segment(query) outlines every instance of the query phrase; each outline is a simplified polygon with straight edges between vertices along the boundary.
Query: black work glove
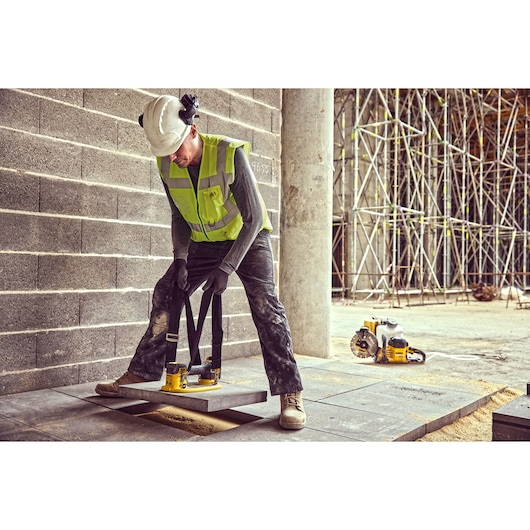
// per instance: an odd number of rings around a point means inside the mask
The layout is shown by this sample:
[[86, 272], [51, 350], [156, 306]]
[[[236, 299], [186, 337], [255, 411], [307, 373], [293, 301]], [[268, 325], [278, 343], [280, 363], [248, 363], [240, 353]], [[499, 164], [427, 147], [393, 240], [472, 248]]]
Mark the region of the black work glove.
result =
[[187, 280], [188, 276], [186, 265], [186, 260], [182, 259], [176, 259], [174, 262], [175, 269], [174, 270], [174, 279], [177, 283], [177, 285], [181, 290], [185, 291], [190, 287]]
[[205, 291], [212, 287], [213, 293], [220, 295], [226, 290], [229, 276], [227, 273], [218, 268], [211, 273], [206, 282], [203, 288]]

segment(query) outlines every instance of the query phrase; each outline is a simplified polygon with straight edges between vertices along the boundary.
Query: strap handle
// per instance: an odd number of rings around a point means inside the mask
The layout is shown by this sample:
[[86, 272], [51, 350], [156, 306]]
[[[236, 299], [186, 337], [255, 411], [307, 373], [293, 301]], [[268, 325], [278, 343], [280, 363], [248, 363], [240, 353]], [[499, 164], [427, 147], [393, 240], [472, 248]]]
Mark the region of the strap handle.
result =
[[211, 304], [212, 310], [212, 368], [220, 368], [223, 336], [222, 319], [222, 306], [221, 295], [214, 295], [212, 288], [207, 290], [202, 295], [198, 319], [197, 327], [195, 328], [191, 305], [188, 293], [179, 289], [175, 281], [168, 331], [166, 335], [167, 346], [166, 353], [166, 363], [175, 362], [178, 345], [178, 334], [183, 305], [186, 309], [186, 316], [189, 348], [190, 352], [190, 362], [188, 366], [188, 372], [193, 366], [202, 364], [199, 348], [200, 339], [208, 310]]

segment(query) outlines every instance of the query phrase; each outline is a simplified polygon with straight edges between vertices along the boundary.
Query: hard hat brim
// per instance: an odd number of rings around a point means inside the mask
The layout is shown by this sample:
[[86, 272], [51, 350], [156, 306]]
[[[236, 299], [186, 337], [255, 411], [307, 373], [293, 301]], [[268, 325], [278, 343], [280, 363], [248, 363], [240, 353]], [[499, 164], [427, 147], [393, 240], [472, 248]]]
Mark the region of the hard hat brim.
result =
[[186, 138], [189, 134], [192, 126], [186, 126], [184, 132], [178, 141], [164, 148], [154, 147], [151, 143], [151, 150], [152, 154], [158, 157], [162, 157], [167, 156], [176, 152], [180, 147]]

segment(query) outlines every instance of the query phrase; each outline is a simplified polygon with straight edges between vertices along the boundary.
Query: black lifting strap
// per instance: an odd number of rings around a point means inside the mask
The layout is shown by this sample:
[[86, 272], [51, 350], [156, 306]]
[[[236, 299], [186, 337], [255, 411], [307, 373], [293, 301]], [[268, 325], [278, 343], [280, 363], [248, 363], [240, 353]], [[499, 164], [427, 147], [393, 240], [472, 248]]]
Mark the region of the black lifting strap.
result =
[[221, 368], [221, 355], [223, 336], [221, 295], [214, 295], [212, 289], [205, 290], [202, 296], [197, 326], [195, 329], [193, 314], [188, 293], [180, 290], [175, 282], [168, 332], [166, 336], [167, 343], [166, 356], [166, 363], [175, 362], [177, 353], [179, 325], [183, 306], [186, 306], [186, 317], [190, 358], [188, 371], [194, 366], [202, 364], [199, 348], [200, 339], [205, 319], [211, 304], [212, 310], [212, 369]]

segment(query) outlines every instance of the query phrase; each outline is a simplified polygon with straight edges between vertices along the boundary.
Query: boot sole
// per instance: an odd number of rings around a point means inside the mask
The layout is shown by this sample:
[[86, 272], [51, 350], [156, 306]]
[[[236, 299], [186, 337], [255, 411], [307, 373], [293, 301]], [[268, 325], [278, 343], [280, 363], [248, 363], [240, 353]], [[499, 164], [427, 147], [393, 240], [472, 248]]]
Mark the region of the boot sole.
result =
[[103, 397], [107, 397], [116, 398], [120, 397], [118, 393], [112, 392], [107, 392], [102, 390], [98, 390], [96, 387], [95, 391], [97, 394]]
[[300, 423], [285, 423], [280, 421], [279, 423], [281, 427], [287, 430], [299, 430], [305, 427], [306, 422]]

